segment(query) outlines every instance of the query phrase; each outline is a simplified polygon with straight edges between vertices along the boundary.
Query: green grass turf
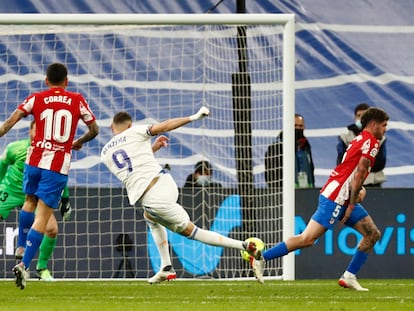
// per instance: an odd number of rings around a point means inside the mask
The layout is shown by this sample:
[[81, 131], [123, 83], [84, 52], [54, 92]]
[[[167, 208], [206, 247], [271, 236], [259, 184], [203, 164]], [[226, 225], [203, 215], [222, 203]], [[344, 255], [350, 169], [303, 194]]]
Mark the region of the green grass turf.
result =
[[387, 311], [400, 310], [414, 310], [414, 280], [363, 280], [359, 282], [364, 286], [369, 288], [370, 292], [357, 292], [339, 287], [336, 280], [278, 281], [267, 281], [263, 286], [253, 280], [245, 281], [186, 281], [180, 280], [154, 285], [150, 285], [143, 281], [59, 281], [51, 283], [36, 281], [29, 281], [24, 291], [16, 287], [13, 280], [5, 280], [0, 282], [0, 310], [26, 311], [47, 310], [67, 311], [72, 310], [104, 311], [129, 310], [207, 310], [211, 311], [220, 310], [272, 310], [276, 311], [289, 310], [354, 310], [382, 310]]

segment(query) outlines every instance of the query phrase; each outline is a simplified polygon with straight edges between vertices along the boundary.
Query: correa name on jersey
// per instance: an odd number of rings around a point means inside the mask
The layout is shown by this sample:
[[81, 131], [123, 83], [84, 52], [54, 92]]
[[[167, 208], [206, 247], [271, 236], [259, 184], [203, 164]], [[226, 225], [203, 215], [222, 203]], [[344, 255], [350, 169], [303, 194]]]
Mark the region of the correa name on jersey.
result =
[[105, 146], [102, 152], [104, 155], [112, 148], [122, 143], [125, 143], [127, 139], [126, 136], [121, 136], [119, 137], [114, 137], [112, 141]]
[[64, 95], [58, 95], [56, 96], [52, 96], [44, 97], [44, 102], [45, 104], [49, 104], [54, 102], [58, 102], [68, 104], [66, 105], [71, 105], [72, 101], [72, 98], [69, 97]]

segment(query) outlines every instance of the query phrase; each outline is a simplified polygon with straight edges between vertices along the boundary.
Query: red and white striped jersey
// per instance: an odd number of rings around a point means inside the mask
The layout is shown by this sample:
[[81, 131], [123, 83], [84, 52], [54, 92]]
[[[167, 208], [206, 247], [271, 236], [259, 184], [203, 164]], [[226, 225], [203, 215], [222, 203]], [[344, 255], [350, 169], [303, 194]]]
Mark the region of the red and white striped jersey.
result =
[[344, 155], [341, 163], [331, 172], [330, 176], [320, 192], [322, 195], [338, 204], [343, 205], [348, 201], [350, 195], [351, 183], [353, 179], [359, 162], [361, 157], [369, 158], [370, 162], [369, 172], [374, 164], [376, 155], [377, 155], [379, 147], [379, 142], [370, 132], [363, 130], [360, 134], [353, 139], [349, 145]]
[[62, 88], [52, 88], [41, 92], [33, 94], [25, 99], [22, 103], [18, 105], [18, 109], [22, 110], [26, 115], [32, 114], [36, 123], [36, 133], [27, 154], [26, 163], [33, 166], [67, 175], [70, 167], [72, 145], [79, 120], [81, 120], [86, 124], [92, 123], [96, 118], [81, 94], [67, 91]]

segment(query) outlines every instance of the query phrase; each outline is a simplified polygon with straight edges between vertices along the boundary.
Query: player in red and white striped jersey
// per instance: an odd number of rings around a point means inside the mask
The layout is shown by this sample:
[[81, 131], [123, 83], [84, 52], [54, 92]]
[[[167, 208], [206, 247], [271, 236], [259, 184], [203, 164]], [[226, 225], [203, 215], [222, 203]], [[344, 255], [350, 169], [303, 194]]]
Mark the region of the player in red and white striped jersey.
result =
[[69, 170], [71, 159], [71, 149], [81, 149], [77, 146], [84, 140], [73, 143], [78, 121], [81, 120], [87, 125], [95, 123], [95, 118], [86, 101], [81, 94], [67, 91], [61, 86], [53, 87], [45, 91], [31, 95], [25, 101], [19, 105], [17, 109], [21, 111], [24, 115], [33, 114], [37, 127], [36, 135], [28, 151], [27, 164], [67, 175]]
[[353, 180], [357, 170], [361, 157], [366, 158], [368, 161], [364, 161], [368, 164], [369, 161], [369, 167], [366, 172], [361, 178], [365, 179], [368, 175], [375, 162], [375, 156], [377, 155], [379, 148], [379, 142], [375, 136], [366, 130], [360, 133], [356, 138], [354, 138], [344, 155], [342, 161], [331, 173], [325, 185], [321, 190], [322, 195], [332, 201], [340, 205], [347, 205], [347, 200], [348, 202], [351, 188], [351, 183]]
[[295, 250], [312, 246], [315, 242], [319, 238], [338, 221], [357, 230], [363, 237], [359, 244], [356, 252], [347, 269], [339, 281], [339, 285], [356, 290], [363, 291], [369, 290], [360, 285], [356, 279], [356, 275], [366, 261], [368, 254], [380, 237], [380, 232], [372, 219], [360, 203], [365, 196], [365, 190], [362, 185], [375, 161], [379, 146], [379, 142], [385, 133], [389, 117], [382, 109], [371, 107], [362, 115], [363, 132], [352, 141], [343, 157], [342, 162], [334, 169], [320, 193], [318, 207], [312, 216], [304, 231], [300, 234], [289, 238], [264, 252], [252, 260], [253, 269], [256, 275], [262, 275], [265, 261], [281, 257]]
[[[7, 133], [20, 119], [29, 115], [33, 115], [36, 125], [36, 134], [28, 150], [24, 172], [23, 189], [26, 195], [25, 203], [22, 209], [28, 213], [36, 212], [34, 223], [28, 233], [26, 247], [22, 261], [12, 269], [16, 277], [16, 285], [22, 289], [26, 286], [27, 269], [36, 254], [48, 225], [56, 221], [53, 211], [57, 208], [63, 189], [67, 182], [71, 159], [71, 149], [80, 150], [84, 143], [94, 138], [99, 131], [94, 115], [82, 95], [64, 90], [68, 86], [67, 69], [63, 64], [53, 63], [47, 69], [45, 82], [49, 89], [32, 95], [25, 99], [0, 127], [0, 137]], [[74, 139], [79, 120], [83, 121], [88, 126], [88, 131], [78, 139]], [[18, 226], [24, 226], [25, 217], [20, 217]]]

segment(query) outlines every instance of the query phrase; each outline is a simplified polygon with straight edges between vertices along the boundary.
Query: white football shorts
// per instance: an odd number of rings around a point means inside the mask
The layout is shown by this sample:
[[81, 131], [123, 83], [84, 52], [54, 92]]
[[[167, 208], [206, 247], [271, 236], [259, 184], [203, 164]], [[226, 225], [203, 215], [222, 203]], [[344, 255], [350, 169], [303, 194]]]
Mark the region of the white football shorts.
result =
[[190, 222], [190, 219], [188, 214], [182, 206], [177, 203], [178, 197], [179, 195], [176, 183], [170, 174], [166, 173], [161, 173], [158, 180], [150, 190], [142, 197], [141, 202], [144, 211], [148, 213], [153, 220], [174, 232], [182, 232], [187, 227]]

